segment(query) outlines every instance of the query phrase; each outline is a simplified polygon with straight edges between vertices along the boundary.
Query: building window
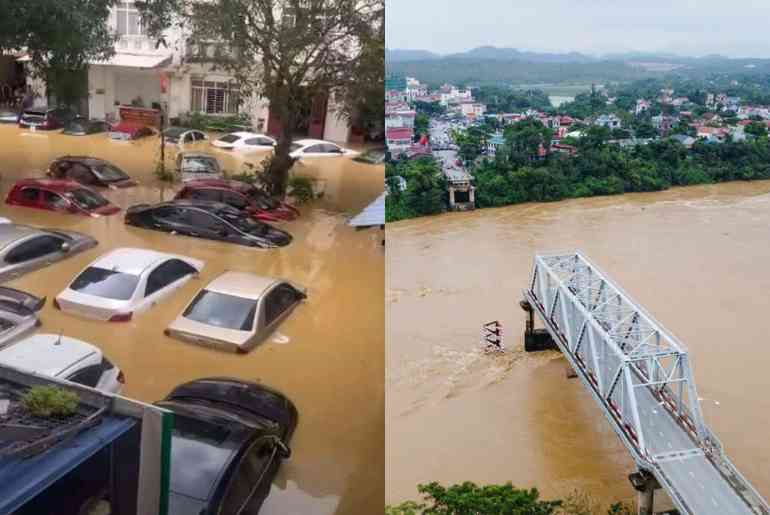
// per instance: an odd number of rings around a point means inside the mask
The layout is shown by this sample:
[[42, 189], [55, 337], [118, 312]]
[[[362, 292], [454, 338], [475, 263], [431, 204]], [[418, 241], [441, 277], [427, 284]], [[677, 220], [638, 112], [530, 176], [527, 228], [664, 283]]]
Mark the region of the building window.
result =
[[201, 112], [211, 114], [238, 114], [238, 106], [239, 94], [237, 86], [224, 82], [206, 81], [199, 79], [193, 79], [191, 82], [191, 98], [192, 96], [191, 109], [194, 112]]
[[143, 32], [139, 13], [133, 2], [121, 2], [116, 5], [117, 27], [117, 31], [118, 35], [142, 35]]

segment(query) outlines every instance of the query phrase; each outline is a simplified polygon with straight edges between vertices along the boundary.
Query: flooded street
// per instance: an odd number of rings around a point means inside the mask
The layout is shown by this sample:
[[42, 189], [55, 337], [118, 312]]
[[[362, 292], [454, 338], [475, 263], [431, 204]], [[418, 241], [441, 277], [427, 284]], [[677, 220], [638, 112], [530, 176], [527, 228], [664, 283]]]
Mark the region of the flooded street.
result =
[[[261, 251], [236, 245], [172, 235], [125, 226], [122, 213], [111, 217], [89, 218], [0, 204], [0, 215], [19, 223], [83, 231], [99, 240], [98, 247], [8, 284], [50, 300], [41, 312], [42, 332], [62, 333], [97, 345], [126, 375], [125, 395], [150, 403], [162, 398], [177, 384], [200, 377], [227, 376], [259, 381], [283, 391], [296, 404], [301, 418], [291, 445], [293, 457], [283, 464], [261, 514], [359, 515], [379, 511], [383, 493], [384, 254], [380, 229], [357, 231], [346, 225], [347, 219], [373, 200], [383, 189], [384, 167], [359, 163], [346, 158], [325, 158], [297, 164], [294, 172], [320, 180], [325, 190], [323, 198], [301, 207], [302, 215], [295, 221], [275, 224], [295, 237], [291, 245], [277, 250]], [[308, 299], [261, 345], [247, 355], [236, 355], [186, 344], [165, 337], [162, 332], [202, 286], [227, 269], [288, 278], [308, 288]], [[153, 309], [122, 325], [79, 319], [53, 309], [50, 301], [90, 262], [113, 247], [134, 246], [186, 255], [206, 262], [200, 278], [189, 283]], [[138, 188], [101, 192], [124, 210], [132, 204], [173, 198], [174, 191], [160, 187], [152, 174], [159, 144], [156, 136], [135, 142], [109, 141], [105, 134], [79, 137], [21, 131], [14, 126], [0, 126], [0, 195], [4, 198], [16, 178], [41, 176], [51, 159], [65, 154], [88, 155], [109, 160], [140, 181]], [[205, 144], [185, 147], [214, 153], [227, 171], [238, 172], [244, 160], [259, 163], [264, 155], [243, 155], [214, 150]], [[168, 150], [168, 163], [173, 163], [174, 150]]]
[[[565, 378], [566, 361], [556, 352], [525, 354], [522, 348], [525, 314], [517, 305], [528, 283], [534, 253], [581, 250], [688, 347], [706, 422], [720, 438], [731, 460], [764, 497], [770, 495], [770, 445], [766, 422], [770, 399], [767, 299], [770, 282], [770, 181], [680, 188], [662, 192], [523, 205], [423, 218], [389, 225], [386, 276], [386, 500], [391, 503], [417, 498], [416, 484], [432, 481], [494, 483], [513, 482], [517, 487], [538, 487], [545, 497], [563, 496], [578, 488], [607, 504], [635, 496], [626, 476], [635, 469], [632, 460], [580, 380]], [[480, 351], [481, 324], [500, 319], [507, 353], [493, 356]]]

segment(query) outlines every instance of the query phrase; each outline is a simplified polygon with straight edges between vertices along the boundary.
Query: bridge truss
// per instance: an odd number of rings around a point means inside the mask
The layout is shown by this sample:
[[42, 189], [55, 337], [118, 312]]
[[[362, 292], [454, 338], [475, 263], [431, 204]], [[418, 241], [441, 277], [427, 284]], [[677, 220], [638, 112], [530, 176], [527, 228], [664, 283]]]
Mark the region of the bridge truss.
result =
[[707, 513], [685, 481], [700, 482], [698, 486], [717, 488], [711, 499], [714, 509], [711, 513], [741, 513], [770, 514], [769, 506], [726, 457], [720, 442], [704, 423], [687, 351], [681, 343], [580, 252], [536, 256], [528, 289], [524, 292], [525, 300], [543, 321], [547, 330], [598, 404], [641, 470], [649, 472], [668, 492], [681, 513]]

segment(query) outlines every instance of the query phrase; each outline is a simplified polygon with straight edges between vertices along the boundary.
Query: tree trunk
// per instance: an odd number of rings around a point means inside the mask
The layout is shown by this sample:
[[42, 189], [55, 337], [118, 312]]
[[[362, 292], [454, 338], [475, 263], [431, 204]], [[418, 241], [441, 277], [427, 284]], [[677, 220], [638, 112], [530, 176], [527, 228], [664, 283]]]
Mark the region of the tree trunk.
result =
[[[269, 168], [266, 172], [271, 195], [281, 197], [285, 196], [288, 185], [289, 172], [295, 160], [289, 156], [291, 146], [294, 128], [294, 117], [291, 113], [291, 107], [281, 107], [279, 116], [281, 123], [281, 131], [278, 137], [278, 142], [274, 150], [274, 154], [270, 162]], [[271, 100], [271, 106], [275, 104]]]

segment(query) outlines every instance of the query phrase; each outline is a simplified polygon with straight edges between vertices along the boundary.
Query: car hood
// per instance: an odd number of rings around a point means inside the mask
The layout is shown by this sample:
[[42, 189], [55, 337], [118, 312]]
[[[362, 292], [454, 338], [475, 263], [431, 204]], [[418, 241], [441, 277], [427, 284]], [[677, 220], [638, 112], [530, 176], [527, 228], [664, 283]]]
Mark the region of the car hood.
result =
[[131, 178], [124, 179], [115, 181], [102, 181], [110, 188], [120, 189], [135, 186], [139, 183]]
[[[185, 340], [195, 343], [205, 344], [209, 343], [217, 347], [221, 345], [229, 350], [237, 350], [245, 345], [253, 333], [245, 331], [223, 328], [199, 322], [180, 316], [169, 325], [168, 330], [171, 336], [177, 336]], [[208, 341], [198, 341], [195, 337], [199, 337]]]

